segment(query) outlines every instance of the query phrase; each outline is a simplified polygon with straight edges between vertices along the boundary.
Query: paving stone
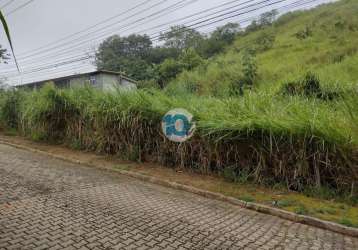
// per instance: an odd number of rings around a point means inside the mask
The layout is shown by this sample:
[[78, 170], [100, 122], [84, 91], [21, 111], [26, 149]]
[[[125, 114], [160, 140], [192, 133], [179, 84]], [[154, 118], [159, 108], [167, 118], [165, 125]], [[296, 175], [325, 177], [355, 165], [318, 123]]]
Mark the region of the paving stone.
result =
[[124, 176], [114, 176], [110, 173], [99, 170], [65, 162], [0, 144], [0, 249], [84, 249], [236, 249], [358, 249], [358, 239], [266, 215], [188, 193], [144, 182]]

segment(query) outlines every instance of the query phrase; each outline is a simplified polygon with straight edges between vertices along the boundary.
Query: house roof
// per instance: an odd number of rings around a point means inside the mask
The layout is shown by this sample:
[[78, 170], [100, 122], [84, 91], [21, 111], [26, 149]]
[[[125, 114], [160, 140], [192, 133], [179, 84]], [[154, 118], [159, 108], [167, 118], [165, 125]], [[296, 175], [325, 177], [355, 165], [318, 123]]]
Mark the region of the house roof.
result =
[[34, 85], [52, 81], [57, 81], [69, 79], [88, 75], [99, 74], [103, 73], [104, 74], [108, 74], [120, 76], [124, 79], [131, 82], [136, 83], [137, 83], [137, 81], [126, 76], [119, 72], [104, 70], [94, 70], [96, 71], [92, 71], [84, 73], [76, 74], [60, 77], [49, 79], [34, 82], [18, 85], [15, 86], [18, 87], [22, 87]]

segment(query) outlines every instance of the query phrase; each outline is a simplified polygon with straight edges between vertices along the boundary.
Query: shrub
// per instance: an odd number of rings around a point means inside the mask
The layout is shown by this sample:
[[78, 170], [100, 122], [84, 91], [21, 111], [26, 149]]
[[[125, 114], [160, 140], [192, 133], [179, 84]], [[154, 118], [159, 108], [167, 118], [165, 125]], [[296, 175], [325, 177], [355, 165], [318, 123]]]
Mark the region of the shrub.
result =
[[178, 75], [183, 69], [181, 64], [176, 60], [169, 58], [171, 59], [166, 59], [163, 63], [159, 65], [157, 69], [158, 71], [159, 79], [159, 83], [161, 86], [162, 87], [166, 86], [167, 83]]
[[303, 40], [308, 38], [312, 36], [313, 34], [312, 28], [309, 26], [305, 26], [305, 28], [304, 29], [299, 31], [295, 33], [295, 37], [298, 39]]
[[254, 83], [257, 76], [257, 64], [254, 55], [248, 51], [245, 51], [242, 57], [243, 79], [243, 80], [247, 85], [252, 86]]
[[1, 98], [0, 120], [1, 120], [4, 126], [11, 128], [17, 128], [19, 124], [19, 116], [18, 118], [19, 111], [19, 107], [22, 96], [21, 92], [15, 91], [11, 90], [13, 91], [7, 91], [3, 92], [0, 94]]
[[304, 78], [294, 82], [289, 82], [283, 85], [281, 92], [282, 93], [286, 95], [307, 97], [310, 98], [317, 98], [323, 100], [327, 100], [331, 101], [338, 98], [340, 96], [339, 93], [331, 91], [324, 91], [321, 87], [320, 81], [318, 77], [313, 73], [309, 72], [303, 77]]
[[275, 36], [274, 33], [270, 32], [261, 32], [258, 36], [254, 42], [255, 44], [255, 51], [259, 52], [263, 52], [268, 50], [272, 48], [274, 44], [275, 40]]

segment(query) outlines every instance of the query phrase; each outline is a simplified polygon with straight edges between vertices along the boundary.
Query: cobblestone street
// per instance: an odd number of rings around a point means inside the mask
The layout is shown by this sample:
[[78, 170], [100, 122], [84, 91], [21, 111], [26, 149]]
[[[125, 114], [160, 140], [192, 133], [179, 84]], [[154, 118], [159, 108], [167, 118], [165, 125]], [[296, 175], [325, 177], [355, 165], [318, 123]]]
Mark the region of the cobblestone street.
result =
[[144, 182], [97, 169], [69, 163], [0, 144], [0, 249], [205, 249], [358, 249], [358, 239], [277, 218], [238, 207], [222, 202], [201, 197], [196, 195]]

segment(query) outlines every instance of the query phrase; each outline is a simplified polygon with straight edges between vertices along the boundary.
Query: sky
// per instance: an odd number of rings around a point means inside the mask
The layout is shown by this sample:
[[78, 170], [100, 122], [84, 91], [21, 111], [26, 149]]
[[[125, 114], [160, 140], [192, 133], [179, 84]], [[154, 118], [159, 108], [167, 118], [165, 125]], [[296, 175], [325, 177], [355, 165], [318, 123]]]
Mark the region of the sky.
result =
[[[247, 25], [252, 19], [269, 10], [276, 9], [285, 12], [292, 9], [307, 8], [331, 0], [235, 0], [134, 0], [130, 1], [120, 0], [0, 0], [0, 8], [5, 15], [10, 29], [15, 52], [22, 74], [19, 74], [12, 59], [6, 64], [0, 63], [0, 79], [10, 85], [16, 85], [94, 70], [93, 58], [89, 58], [94, 52], [99, 43], [109, 36], [115, 34], [123, 36], [135, 33], [141, 34], [145, 33], [152, 34], [153, 39], [161, 31], [168, 29], [171, 25], [187, 23], [188, 25], [206, 20], [205, 16], [211, 14], [210, 18], [216, 16], [216, 18], [196, 26], [207, 25], [199, 28], [200, 32], [209, 32], [219, 26], [229, 22], [238, 22], [243, 26]], [[10, 49], [5, 34], [1, 29], [0, 42], [3, 48]], [[181, 20], [177, 20], [205, 10], [209, 11]], [[219, 22], [210, 23], [221, 19], [226, 19]], [[214, 8], [220, 5], [224, 5], [219, 8]]]

